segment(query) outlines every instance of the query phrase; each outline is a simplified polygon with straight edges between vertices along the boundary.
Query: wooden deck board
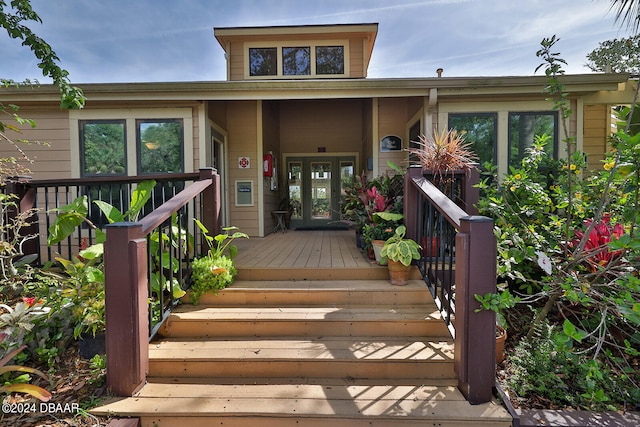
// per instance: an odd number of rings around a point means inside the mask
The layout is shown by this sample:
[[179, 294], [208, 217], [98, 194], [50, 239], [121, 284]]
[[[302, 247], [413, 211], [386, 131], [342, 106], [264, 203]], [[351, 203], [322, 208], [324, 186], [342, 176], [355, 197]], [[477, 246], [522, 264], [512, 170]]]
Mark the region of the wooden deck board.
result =
[[355, 232], [351, 230], [317, 230], [297, 231], [293, 230], [286, 233], [279, 233], [271, 234], [265, 237], [253, 237], [249, 239], [241, 239], [234, 242], [239, 248], [239, 253], [235, 260], [237, 268], [369, 268], [377, 266], [362, 254], [355, 244]]

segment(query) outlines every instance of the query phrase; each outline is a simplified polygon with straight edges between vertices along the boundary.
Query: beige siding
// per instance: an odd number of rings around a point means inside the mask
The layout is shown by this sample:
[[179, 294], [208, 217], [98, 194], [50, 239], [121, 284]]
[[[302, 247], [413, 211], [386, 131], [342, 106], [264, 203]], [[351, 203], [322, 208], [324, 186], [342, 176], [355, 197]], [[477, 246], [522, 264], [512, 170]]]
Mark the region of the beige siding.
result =
[[596, 105], [584, 105], [584, 129], [583, 150], [588, 156], [588, 170], [601, 169], [603, 160], [607, 151], [607, 137], [609, 133], [609, 109], [607, 105], [601, 104]]
[[[405, 132], [407, 119], [407, 102], [405, 98], [383, 98], [379, 100], [379, 112], [378, 133], [379, 139], [389, 135], [394, 135], [403, 139], [403, 147], [408, 147], [408, 141], [406, 141]], [[380, 175], [388, 170], [387, 162], [390, 161], [401, 167], [405, 167], [406, 163], [407, 153], [403, 151], [395, 151], [393, 152], [379, 152], [379, 157], [378, 168]], [[376, 144], [376, 149], [380, 151], [379, 140]]]
[[[244, 232], [252, 236], [259, 236], [258, 215], [258, 209], [260, 205], [258, 198], [258, 186], [263, 184], [255, 181], [262, 166], [262, 159], [257, 159], [257, 103], [253, 101], [238, 101], [228, 103], [228, 121], [229, 143], [228, 151], [229, 165], [229, 180], [230, 224], [238, 227]], [[239, 180], [253, 182], [253, 206], [236, 206], [235, 182]], [[247, 169], [239, 169], [237, 162], [237, 158], [245, 155], [251, 159], [251, 167]]]
[[231, 45], [231, 53], [229, 58], [230, 64], [230, 76], [229, 80], [244, 80], [244, 60], [243, 43], [237, 42], [233, 42]]
[[362, 120], [362, 143], [361, 160], [360, 164], [356, 166], [355, 172], [359, 175], [363, 172], [368, 172], [368, 160], [369, 158], [373, 159], [373, 100], [363, 101]]
[[[279, 120], [279, 104], [274, 102], [263, 102], [263, 120], [263, 153], [273, 152], [273, 158], [277, 160], [278, 174], [283, 177], [285, 173], [281, 160]], [[274, 229], [275, 222], [271, 212], [280, 208], [280, 201], [286, 193], [283, 183], [279, 182], [277, 190], [271, 190], [271, 177], [263, 177], [262, 180], [264, 199], [264, 225], [265, 234], [269, 234]]]
[[361, 152], [362, 130], [362, 100], [329, 100], [307, 101], [285, 101], [281, 107], [280, 121], [281, 137], [281, 150], [286, 153], [317, 152], [319, 147], [325, 147], [327, 153], [355, 152]]
[[349, 60], [350, 64], [350, 77], [354, 78], [358, 78], [365, 77], [364, 62], [364, 50], [363, 41], [360, 39], [351, 39], [349, 45], [350, 56]]
[[[22, 133], [7, 131], [7, 136], [16, 141], [25, 139], [32, 142], [28, 144], [18, 143], [18, 145], [33, 162], [32, 164], [22, 163], [29, 168], [34, 179], [64, 178], [71, 178], [70, 133], [68, 115], [68, 111], [60, 110], [56, 104], [55, 108], [41, 109], [23, 107], [19, 110], [20, 116], [36, 120], [36, 129], [26, 125], [21, 125]], [[0, 146], [0, 157], [11, 157], [20, 158], [20, 154], [8, 143], [3, 142]]]

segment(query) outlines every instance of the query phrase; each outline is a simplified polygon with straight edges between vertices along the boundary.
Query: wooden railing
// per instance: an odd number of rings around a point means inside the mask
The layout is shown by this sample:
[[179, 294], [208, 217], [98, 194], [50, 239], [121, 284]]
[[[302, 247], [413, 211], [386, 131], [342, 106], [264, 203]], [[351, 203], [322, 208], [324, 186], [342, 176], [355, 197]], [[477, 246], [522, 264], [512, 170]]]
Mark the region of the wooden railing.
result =
[[95, 243], [94, 229], [87, 224], [83, 224], [69, 237], [51, 246], [47, 245], [48, 230], [58, 214], [58, 209], [68, 205], [76, 198], [83, 195], [87, 197], [88, 219], [98, 228], [103, 229], [108, 222], [106, 218], [93, 202], [97, 200], [107, 202], [123, 212], [128, 209], [132, 191], [141, 181], [153, 179], [157, 182], [150, 200], [140, 213], [141, 217], [146, 215], [183, 189], [191, 182], [198, 179], [199, 173], [166, 174], [158, 174], [143, 176], [132, 176], [92, 177], [64, 179], [34, 180], [28, 177], [22, 177], [8, 182], [3, 191], [17, 196], [19, 201], [19, 212], [26, 212], [34, 208], [39, 209], [30, 227], [23, 229], [23, 234], [38, 235], [38, 238], [25, 242], [23, 249], [25, 255], [36, 254], [38, 264], [42, 265], [58, 256], [70, 259], [77, 253], [80, 247]]
[[[172, 240], [171, 234], [183, 235], [180, 224], [184, 225], [196, 243], [196, 254], [205, 252], [208, 248], [203, 242], [197, 228], [191, 228], [195, 214], [210, 232], [216, 235], [220, 230], [220, 179], [214, 169], [202, 169], [198, 180], [157, 208], [138, 222], [115, 223], [106, 227], [107, 236], [104, 255], [105, 281], [106, 340], [107, 384], [113, 394], [121, 396], [130, 396], [144, 385], [148, 368], [148, 347], [149, 339], [177, 302], [171, 289], [152, 290], [152, 274], [172, 282], [174, 271], [170, 263], [177, 263], [180, 285], [186, 282], [181, 273], [188, 268], [191, 257], [182, 258], [184, 243], [180, 237]], [[150, 239], [156, 232], [167, 236], [164, 244], [169, 252], [169, 259], [154, 265]], [[178, 234], [174, 231], [166, 232], [166, 227], [178, 227]], [[153, 314], [153, 310], [158, 307], [161, 312]]]
[[[477, 190], [473, 185], [478, 179], [477, 171], [440, 179], [423, 175], [420, 168], [410, 168], [405, 176], [404, 213], [408, 236], [422, 245], [422, 257], [416, 263], [454, 339], [455, 347], [455, 368], [458, 375], [458, 386], [469, 402], [476, 404], [490, 401], [495, 380], [495, 341], [496, 317], [493, 311], [476, 311], [480, 306], [473, 295], [496, 292], [496, 242], [491, 219], [471, 214], [459, 206], [472, 207], [478, 199]], [[452, 198], [444, 194], [441, 189], [447, 191]]]

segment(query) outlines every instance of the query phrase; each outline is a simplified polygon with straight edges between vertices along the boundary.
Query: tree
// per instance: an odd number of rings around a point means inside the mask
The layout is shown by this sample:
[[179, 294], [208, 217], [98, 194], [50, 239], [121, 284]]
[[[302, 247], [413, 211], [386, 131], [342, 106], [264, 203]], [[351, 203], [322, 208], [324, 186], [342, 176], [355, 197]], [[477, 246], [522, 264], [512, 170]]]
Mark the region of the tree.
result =
[[608, 40], [600, 43], [598, 48], [589, 53], [587, 56], [588, 61], [585, 65], [591, 70], [597, 72], [610, 72], [621, 73], [625, 72], [633, 74], [640, 74], [640, 35], [619, 39]]
[[[22, 45], [30, 48], [34, 55], [38, 60], [38, 67], [42, 69], [43, 76], [51, 78], [54, 84], [59, 88], [61, 99], [61, 107], [67, 109], [78, 109], [84, 106], [85, 98], [81, 89], [72, 85], [68, 76], [69, 72], [58, 65], [59, 57], [48, 43], [33, 32], [26, 24], [31, 22], [42, 23], [41, 17], [32, 9], [31, 0], [11, 0], [9, 6], [5, 0], [0, 0], [0, 27], [4, 28], [10, 38], [22, 40]], [[17, 105], [6, 105], [0, 102], [0, 114], [9, 116], [15, 125], [0, 118], [0, 140], [13, 145], [23, 159], [30, 160], [16, 142], [5, 133], [9, 130], [20, 133], [19, 126], [25, 124], [35, 127], [35, 121], [19, 116]], [[0, 185], [3, 176], [19, 174], [26, 171], [15, 158], [0, 159]], [[0, 85], [6, 88], [11, 86], [16, 87], [30, 86], [39, 83], [27, 80], [20, 82], [0, 78]]]
[[627, 26], [627, 28], [637, 32], [640, 27], [640, 0], [611, 0], [611, 4], [610, 9], [616, 9], [616, 22], [620, 21], [620, 23]]

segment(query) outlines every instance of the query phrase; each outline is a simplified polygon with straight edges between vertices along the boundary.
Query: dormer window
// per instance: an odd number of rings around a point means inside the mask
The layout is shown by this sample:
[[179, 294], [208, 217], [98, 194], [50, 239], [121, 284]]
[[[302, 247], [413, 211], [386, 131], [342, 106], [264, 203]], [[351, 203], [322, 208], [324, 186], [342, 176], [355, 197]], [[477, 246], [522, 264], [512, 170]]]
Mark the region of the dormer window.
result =
[[345, 63], [348, 57], [345, 51], [346, 41], [333, 42], [329, 44], [325, 41], [314, 43], [298, 43], [290, 45], [279, 43], [270, 46], [263, 43], [248, 43], [246, 53], [246, 77], [251, 78], [311, 78], [320, 76], [325, 77], [348, 77], [344, 71], [349, 68]]

